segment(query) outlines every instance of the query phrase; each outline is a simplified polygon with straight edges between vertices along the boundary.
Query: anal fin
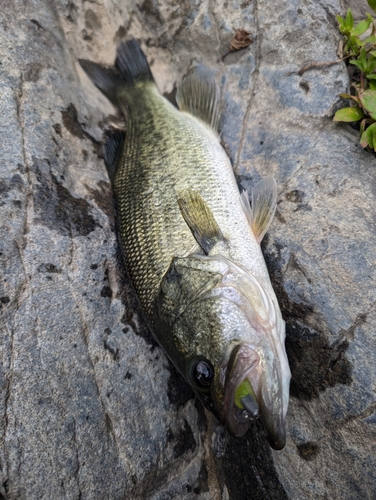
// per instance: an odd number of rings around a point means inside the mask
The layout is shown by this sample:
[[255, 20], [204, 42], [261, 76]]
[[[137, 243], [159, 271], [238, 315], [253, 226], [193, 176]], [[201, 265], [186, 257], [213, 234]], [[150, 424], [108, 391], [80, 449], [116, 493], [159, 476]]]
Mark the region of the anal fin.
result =
[[179, 194], [178, 203], [182, 215], [196, 240], [207, 255], [210, 251], [219, 241], [226, 241], [209, 207], [198, 192], [191, 190], [186, 190]]
[[241, 204], [250, 226], [258, 242], [260, 244], [271, 223], [277, 206], [277, 185], [275, 179], [272, 177], [268, 177], [261, 181], [252, 188], [251, 197], [251, 205], [250, 203], [247, 191], [243, 191], [240, 197]]
[[125, 138], [125, 132], [118, 129], [114, 129], [106, 131], [106, 141], [103, 149], [104, 157], [109, 176], [111, 181], [113, 181], [117, 165], [121, 157], [123, 147]]

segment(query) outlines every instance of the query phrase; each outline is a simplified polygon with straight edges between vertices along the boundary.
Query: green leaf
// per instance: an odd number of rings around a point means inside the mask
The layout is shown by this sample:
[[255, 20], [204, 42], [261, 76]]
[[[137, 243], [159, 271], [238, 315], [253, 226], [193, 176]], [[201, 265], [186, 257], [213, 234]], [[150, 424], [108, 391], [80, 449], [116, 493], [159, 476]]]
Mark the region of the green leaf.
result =
[[363, 148], [365, 148], [368, 146], [375, 150], [376, 146], [376, 123], [375, 123], [371, 125], [363, 132], [363, 133], [360, 140], [360, 143]]
[[368, 18], [358, 23], [352, 30], [352, 34], [359, 36], [365, 33], [369, 27], [372, 21], [372, 18]]
[[363, 111], [358, 107], [349, 107], [338, 110], [335, 114], [333, 121], [340, 122], [353, 122], [358, 121], [364, 117]]
[[367, 58], [367, 68], [365, 73], [368, 74], [373, 72], [376, 68], [376, 57], [372, 55], [369, 55]]
[[373, 119], [376, 119], [376, 91], [369, 89], [368, 89], [359, 95], [363, 108], [368, 112]]
[[345, 27], [345, 22], [344, 18], [338, 15], [337, 14], [336, 18], [339, 25], [339, 30], [341, 33], [345, 33], [345, 31], [347, 31]]
[[370, 81], [372, 82], [369, 82], [370, 89], [376, 91], [376, 82]]
[[346, 17], [344, 21], [345, 28], [349, 30], [352, 30], [354, 26], [354, 21], [351, 9], [349, 8], [347, 12]]
[[376, 0], [367, 0], [368, 4], [371, 8], [373, 10], [376, 12]]
[[360, 55], [358, 59], [354, 59], [350, 61], [350, 63], [357, 66], [362, 72], [366, 73], [368, 68], [367, 63], [367, 56], [366, 51], [364, 48], [360, 51]]
[[[364, 39], [364, 43], [367, 44], [372, 44], [376, 43], [376, 36], [371, 36]], [[372, 52], [371, 53], [372, 55]]]
[[376, 74], [370, 74], [366, 75], [367, 79], [374, 80], [376, 80]]

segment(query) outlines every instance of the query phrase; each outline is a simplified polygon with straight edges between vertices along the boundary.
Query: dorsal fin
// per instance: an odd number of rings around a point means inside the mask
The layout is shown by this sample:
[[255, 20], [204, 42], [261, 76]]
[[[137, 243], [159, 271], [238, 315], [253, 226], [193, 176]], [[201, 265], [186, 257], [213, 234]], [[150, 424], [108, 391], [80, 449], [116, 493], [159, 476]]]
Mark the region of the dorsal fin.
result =
[[217, 133], [218, 129], [220, 116], [220, 92], [218, 87], [215, 82], [214, 78], [202, 71], [197, 71], [187, 77], [182, 83], [176, 94], [176, 100], [181, 111], [185, 111], [209, 124]]
[[219, 241], [226, 241], [209, 207], [198, 192], [191, 190], [186, 190], [179, 194], [178, 204], [183, 217], [196, 240], [207, 255], [210, 251]]
[[275, 180], [272, 176], [264, 179], [254, 186], [251, 193], [252, 206], [250, 205], [248, 193], [245, 189], [240, 196], [241, 205], [253, 232], [258, 242], [260, 244], [272, 221], [276, 209], [277, 201], [277, 185]]
[[106, 141], [103, 150], [105, 162], [108, 172], [111, 181], [113, 181], [117, 165], [120, 159], [123, 147], [125, 136], [125, 132], [118, 129], [106, 131], [105, 137]]

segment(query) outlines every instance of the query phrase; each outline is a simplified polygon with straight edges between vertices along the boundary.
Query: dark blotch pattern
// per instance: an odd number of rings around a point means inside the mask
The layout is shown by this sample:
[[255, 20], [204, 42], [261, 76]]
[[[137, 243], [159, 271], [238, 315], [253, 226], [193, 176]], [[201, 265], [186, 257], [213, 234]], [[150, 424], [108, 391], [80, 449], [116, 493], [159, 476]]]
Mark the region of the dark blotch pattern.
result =
[[110, 287], [108, 286], [104, 286], [101, 291], [101, 297], [105, 297], [112, 298], [112, 291]]
[[307, 442], [297, 446], [298, 452], [301, 458], [307, 461], [312, 461], [318, 455], [320, 450], [319, 447], [318, 443], [314, 442]]
[[26, 69], [24, 73], [24, 80], [28, 82], [36, 82], [38, 81], [40, 77], [40, 73], [43, 68], [42, 64], [36, 63], [31, 63], [29, 64], [28, 64]]
[[[296, 303], [290, 299], [283, 286], [283, 277], [278, 263], [282, 260], [274, 256], [270, 258], [267, 247], [263, 252], [270, 275], [273, 287], [277, 296], [283, 317], [286, 322], [286, 349], [292, 375], [290, 387], [290, 395], [306, 401], [318, 397], [320, 392], [324, 391], [327, 387], [332, 387], [338, 384], [351, 384], [352, 379], [351, 372], [351, 365], [345, 355], [349, 342], [346, 337], [340, 338], [330, 346], [327, 336], [309, 326], [313, 315], [317, 317], [313, 305], [301, 303]], [[322, 318], [321, 320], [324, 332], [328, 330]], [[278, 244], [274, 244], [275, 248], [280, 251]]]
[[175, 459], [190, 451], [193, 452], [197, 444], [195, 439], [191, 428], [187, 421], [188, 420], [184, 420], [184, 427], [180, 430], [179, 434], [175, 436], [175, 442], [173, 450], [173, 455]]
[[77, 137], [82, 139], [85, 135], [81, 125], [78, 120], [78, 116], [77, 111], [74, 105], [70, 103], [67, 109], [63, 111], [61, 111], [63, 123], [66, 129], [73, 135]]
[[192, 390], [184, 378], [176, 369], [170, 362], [167, 367], [170, 372], [170, 376], [168, 380], [168, 388], [167, 393], [170, 403], [174, 405], [177, 409], [182, 406], [190, 399], [194, 398], [194, 394]]
[[274, 464], [269, 443], [266, 438], [266, 434], [261, 424], [258, 420], [251, 427], [244, 437], [240, 439], [229, 436], [224, 458], [221, 460], [217, 459], [219, 481], [227, 486], [229, 494], [231, 500], [264, 500], [268, 499], [279, 500], [287, 500], [287, 495], [279, 481], [278, 476], [275, 470]]
[[48, 263], [43, 263], [38, 266], [37, 271], [41, 273], [61, 273], [61, 269], [58, 269], [54, 264]]
[[319, 393], [328, 387], [332, 387], [339, 383], [350, 385], [352, 380], [351, 373], [351, 364], [345, 356], [349, 343], [347, 339], [340, 340], [332, 345], [329, 345], [325, 336], [308, 327], [303, 327], [299, 324], [294, 322], [287, 325], [286, 348], [288, 355], [292, 376], [290, 391], [291, 396], [304, 400], [310, 400], [319, 396]]

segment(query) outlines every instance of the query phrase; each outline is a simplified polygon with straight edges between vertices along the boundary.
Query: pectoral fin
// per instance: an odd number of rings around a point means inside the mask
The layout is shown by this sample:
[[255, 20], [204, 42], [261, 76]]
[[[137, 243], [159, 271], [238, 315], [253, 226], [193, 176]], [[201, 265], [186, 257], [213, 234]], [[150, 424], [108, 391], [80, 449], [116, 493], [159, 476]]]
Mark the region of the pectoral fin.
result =
[[259, 182], [258, 184], [253, 187], [251, 195], [252, 205], [250, 203], [247, 191], [243, 191], [240, 197], [241, 205], [253, 232], [258, 242], [261, 243], [261, 242], [271, 223], [276, 209], [277, 201], [277, 185], [275, 179], [271, 177], [268, 177]]
[[219, 241], [226, 241], [209, 207], [198, 192], [191, 190], [187, 190], [179, 194], [178, 203], [182, 215], [196, 240], [207, 255], [210, 251]]

